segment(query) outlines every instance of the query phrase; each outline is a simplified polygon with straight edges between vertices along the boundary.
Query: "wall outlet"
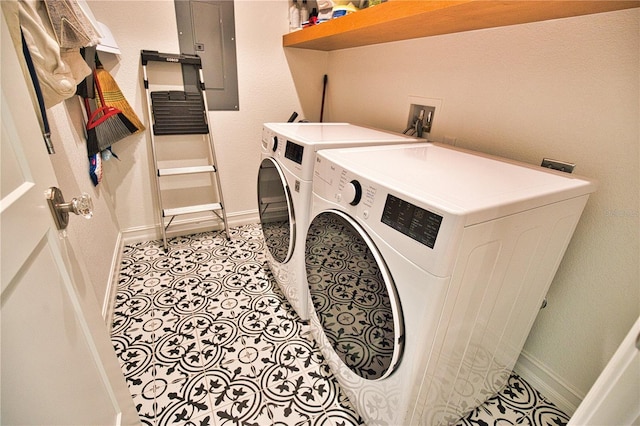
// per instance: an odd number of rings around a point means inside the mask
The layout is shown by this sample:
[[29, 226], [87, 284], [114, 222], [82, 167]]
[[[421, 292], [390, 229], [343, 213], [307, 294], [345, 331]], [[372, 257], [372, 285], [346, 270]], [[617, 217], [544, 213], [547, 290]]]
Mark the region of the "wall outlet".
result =
[[568, 173], [572, 173], [572, 172], [576, 165], [575, 164], [557, 160], [548, 159], [547, 157], [542, 160], [541, 166], [543, 167], [552, 169]]

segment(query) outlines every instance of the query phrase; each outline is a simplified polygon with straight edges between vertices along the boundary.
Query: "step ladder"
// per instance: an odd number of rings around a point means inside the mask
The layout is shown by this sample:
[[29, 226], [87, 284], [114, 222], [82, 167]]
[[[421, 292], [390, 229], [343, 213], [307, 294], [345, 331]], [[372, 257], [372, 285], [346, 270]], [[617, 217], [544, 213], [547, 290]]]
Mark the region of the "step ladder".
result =
[[[203, 212], [210, 212], [222, 222], [227, 240], [230, 239], [228, 224], [216, 162], [215, 147], [208, 120], [208, 108], [202, 69], [201, 59], [198, 55], [161, 53], [156, 51], [142, 50], [141, 57], [149, 120], [153, 161], [155, 168], [157, 200], [160, 217], [164, 250], [167, 251], [167, 231], [175, 216]], [[211, 194], [218, 202], [167, 208], [164, 207], [163, 196], [163, 183], [174, 175], [209, 174], [215, 176], [215, 189], [212, 184]], [[159, 167], [159, 152], [166, 141], [159, 142], [159, 137], [173, 135], [202, 135], [202, 143], [207, 143], [207, 165], [163, 168]], [[180, 65], [180, 73], [185, 66], [193, 66], [197, 72], [198, 78], [196, 91], [167, 90], [163, 91], [150, 91], [147, 69], [147, 64], [157, 62]]]

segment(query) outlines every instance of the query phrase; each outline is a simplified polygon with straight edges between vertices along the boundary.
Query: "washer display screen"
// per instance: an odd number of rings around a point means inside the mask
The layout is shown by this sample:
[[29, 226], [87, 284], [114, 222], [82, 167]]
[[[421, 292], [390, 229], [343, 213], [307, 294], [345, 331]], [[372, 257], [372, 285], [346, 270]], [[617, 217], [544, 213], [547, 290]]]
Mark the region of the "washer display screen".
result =
[[388, 193], [381, 221], [385, 224], [391, 227], [430, 248], [434, 247], [441, 223], [443, 218], [441, 216], [416, 206]]
[[286, 144], [285, 151], [285, 158], [289, 159], [299, 164], [302, 164], [303, 155], [304, 151], [304, 147], [288, 140]]

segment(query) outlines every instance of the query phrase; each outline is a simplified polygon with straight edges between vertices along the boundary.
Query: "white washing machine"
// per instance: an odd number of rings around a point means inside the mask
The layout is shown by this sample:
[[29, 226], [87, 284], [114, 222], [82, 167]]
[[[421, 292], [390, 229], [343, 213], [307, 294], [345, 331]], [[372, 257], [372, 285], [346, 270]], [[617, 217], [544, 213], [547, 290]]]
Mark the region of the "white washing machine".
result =
[[327, 150], [317, 153], [311, 219], [306, 237], [305, 257], [312, 333], [336, 377], [367, 425], [437, 425], [454, 423], [502, 389], [515, 363], [595, 183], [584, 178], [439, 145], [422, 143], [410, 145]]
[[263, 127], [262, 140], [262, 157], [257, 180], [257, 193], [260, 218], [267, 249], [267, 262], [279, 286], [303, 322], [308, 320], [308, 293], [304, 270], [304, 240], [308, 224], [311, 201], [313, 172], [316, 152], [321, 149], [343, 147], [370, 146], [384, 144], [413, 143], [421, 140], [395, 133], [344, 123], [265, 123]]

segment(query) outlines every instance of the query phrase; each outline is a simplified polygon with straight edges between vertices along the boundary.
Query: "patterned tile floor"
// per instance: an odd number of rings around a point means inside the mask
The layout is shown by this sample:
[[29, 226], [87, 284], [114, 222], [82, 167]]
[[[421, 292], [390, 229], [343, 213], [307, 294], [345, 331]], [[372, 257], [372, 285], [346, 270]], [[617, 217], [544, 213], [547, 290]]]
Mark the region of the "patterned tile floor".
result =
[[[257, 224], [230, 229], [232, 238], [229, 242], [218, 232], [204, 233], [170, 239], [168, 254], [164, 253], [158, 241], [128, 245], [124, 250], [113, 318], [112, 341], [143, 425], [253, 426], [274, 425], [284, 426], [303, 425], [333, 426], [362, 424], [362, 420], [349, 404], [305, 327], [299, 323], [293, 310], [277, 287], [264, 263], [262, 232]], [[512, 375], [506, 388], [458, 424], [468, 426], [505, 425], [564, 425], [569, 418], [548, 402], [534, 389], [516, 375]]]

